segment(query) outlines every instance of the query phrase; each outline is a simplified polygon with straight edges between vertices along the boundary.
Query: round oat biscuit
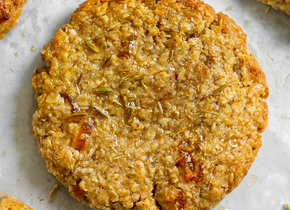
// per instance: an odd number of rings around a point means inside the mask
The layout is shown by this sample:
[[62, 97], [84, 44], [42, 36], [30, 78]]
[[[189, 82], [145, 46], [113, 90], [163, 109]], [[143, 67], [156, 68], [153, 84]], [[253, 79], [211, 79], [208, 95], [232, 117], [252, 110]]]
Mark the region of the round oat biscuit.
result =
[[76, 199], [85, 203], [94, 209], [185, 210], [200, 210], [212, 208], [241, 182], [254, 160], [261, 145], [261, 132], [267, 127], [267, 104], [262, 100], [269, 96], [265, 76], [255, 58], [246, 48], [246, 36], [233, 20], [221, 13], [216, 14], [213, 8], [199, 0], [178, 1], [174, 0], [149, 1], [127, 0], [118, 1], [96, 0], [89, 0], [84, 3], [72, 14], [70, 23], [63, 26], [41, 52], [45, 67], [35, 69], [32, 79], [32, 83], [38, 105], [33, 117], [33, 129], [40, 152], [46, 162], [48, 170], [64, 185]]
[[22, 7], [23, 7], [27, 0], [0, 0], [0, 39], [2, 39], [5, 35], [12, 27], [18, 23], [18, 18], [20, 15], [22, 11]]
[[265, 4], [269, 4], [270, 5], [275, 9], [287, 14], [290, 15], [290, 0], [258, 0], [261, 2]]

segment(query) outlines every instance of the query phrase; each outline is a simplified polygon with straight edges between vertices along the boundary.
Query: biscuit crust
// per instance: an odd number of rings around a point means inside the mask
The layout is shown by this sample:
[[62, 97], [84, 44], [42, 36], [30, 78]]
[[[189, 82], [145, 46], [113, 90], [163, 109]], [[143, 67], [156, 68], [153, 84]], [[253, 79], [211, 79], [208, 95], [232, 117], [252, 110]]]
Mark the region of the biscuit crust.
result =
[[18, 17], [21, 15], [22, 9], [27, 0], [0, 0], [0, 39], [2, 39], [5, 35], [12, 27], [18, 23]]
[[215, 13], [213, 8], [199, 0], [178, 1], [174, 0], [148, 1], [125, 0], [119, 1], [89, 0], [84, 3], [72, 14], [70, 22], [57, 31], [50, 43], [46, 44], [41, 52], [45, 67], [34, 69], [32, 83], [38, 105], [33, 117], [33, 131], [41, 154], [46, 162], [47, 168], [70, 192], [76, 199], [85, 203], [94, 209], [123, 209], [202, 210], [212, 208], [240, 183], [252, 164], [262, 143], [260, 134], [267, 127], [267, 104], [262, 100], [268, 97], [268, 89], [265, 76], [256, 59], [246, 48], [246, 36], [240, 27], [230, 18], [222, 13]]
[[275, 9], [287, 14], [290, 15], [290, 0], [258, 0], [265, 4], [269, 4], [270, 5]]

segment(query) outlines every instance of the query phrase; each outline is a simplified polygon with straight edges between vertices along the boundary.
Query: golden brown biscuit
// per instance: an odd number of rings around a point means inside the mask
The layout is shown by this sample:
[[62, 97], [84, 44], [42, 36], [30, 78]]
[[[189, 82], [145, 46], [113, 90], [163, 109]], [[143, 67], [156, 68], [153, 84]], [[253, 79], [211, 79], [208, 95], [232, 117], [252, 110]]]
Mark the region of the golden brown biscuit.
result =
[[33, 117], [33, 129], [40, 152], [46, 162], [48, 171], [57, 177], [69, 190], [76, 199], [85, 203], [94, 209], [125, 209], [200, 210], [212, 208], [239, 184], [252, 164], [261, 145], [261, 133], [267, 126], [267, 106], [263, 99], [269, 96], [265, 76], [255, 58], [246, 48], [246, 36], [233, 20], [221, 13], [216, 14], [213, 8], [199, 0], [184, 0], [138, 1], [134, 0], [110, 1], [89, 0], [84, 3], [72, 14], [70, 22], [58, 30], [51, 42], [47, 44], [41, 52], [45, 67], [35, 69], [32, 79], [32, 83], [38, 105]]
[[2, 39], [5, 35], [12, 27], [18, 23], [18, 18], [20, 15], [22, 11], [22, 8], [27, 0], [0, 0], [0, 39]]
[[[0, 210], [34, 210], [28, 206], [15, 198], [7, 194], [5, 194], [3, 198], [0, 201]], [[1, 198], [1, 194], [0, 192], [0, 196]]]
[[258, 0], [265, 4], [269, 4], [270, 5], [275, 9], [287, 14], [290, 15], [290, 0]]

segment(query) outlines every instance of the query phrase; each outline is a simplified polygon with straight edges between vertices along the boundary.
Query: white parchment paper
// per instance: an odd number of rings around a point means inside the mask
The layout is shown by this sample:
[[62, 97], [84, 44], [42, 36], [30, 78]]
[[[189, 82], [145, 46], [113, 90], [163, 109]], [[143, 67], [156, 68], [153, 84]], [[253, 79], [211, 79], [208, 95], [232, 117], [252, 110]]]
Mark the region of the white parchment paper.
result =
[[[53, 187], [58, 181], [47, 172], [44, 161], [39, 154], [34, 137], [31, 133], [32, 129], [32, 116], [36, 104], [34, 98], [30, 78], [35, 67], [44, 66], [39, 54], [45, 43], [49, 42], [59, 28], [69, 21], [70, 15], [84, 0], [28, 0], [24, 7], [18, 23], [0, 42], [0, 188], [0, 192], [11, 194], [37, 210], [65, 209], [78, 210], [89, 210], [90, 208], [75, 200], [62, 185], [53, 198], [49, 199], [48, 196]], [[248, 36], [248, 48], [257, 58], [267, 78], [270, 94], [267, 100], [269, 111], [269, 124], [262, 136], [263, 145], [252, 167], [241, 184], [218, 205], [215, 210], [227, 209], [232, 210], [285, 210], [285, 203], [290, 204], [290, 75], [290, 17], [272, 9], [268, 13], [264, 13], [268, 6], [254, 0], [206, 0], [217, 12], [221, 11], [227, 14], [239, 24]]]

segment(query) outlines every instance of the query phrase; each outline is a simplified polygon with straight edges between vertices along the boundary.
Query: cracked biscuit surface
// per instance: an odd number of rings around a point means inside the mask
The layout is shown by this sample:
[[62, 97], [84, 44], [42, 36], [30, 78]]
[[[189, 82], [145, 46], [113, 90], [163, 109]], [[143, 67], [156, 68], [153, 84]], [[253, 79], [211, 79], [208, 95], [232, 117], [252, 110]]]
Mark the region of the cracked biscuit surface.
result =
[[27, 0], [0, 0], [0, 39], [2, 39], [5, 35], [12, 27], [18, 23], [18, 18], [20, 15], [22, 11], [22, 7], [23, 7]]
[[258, 0], [265, 4], [269, 4], [270, 5], [275, 9], [287, 14], [290, 15], [290, 0]]
[[261, 145], [261, 132], [267, 127], [267, 104], [262, 100], [268, 97], [268, 91], [265, 76], [255, 58], [246, 48], [246, 36], [233, 20], [221, 13], [216, 14], [213, 8], [199, 0], [178, 1], [174, 0], [148, 1], [127, 0], [121, 1], [89, 0], [84, 3], [72, 14], [70, 22], [59, 29], [50, 43], [46, 44], [41, 52], [45, 67], [35, 69], [32, 79], [32, 83], [38, 105], [33, 116], [33, 131], [41, 154], [46, 162], [47, 168], [70, 192], [76, 199], [85, 203], [94, 209], [125, 209], [200, 210], [212, 208], [241, 182], [254, 160]]

